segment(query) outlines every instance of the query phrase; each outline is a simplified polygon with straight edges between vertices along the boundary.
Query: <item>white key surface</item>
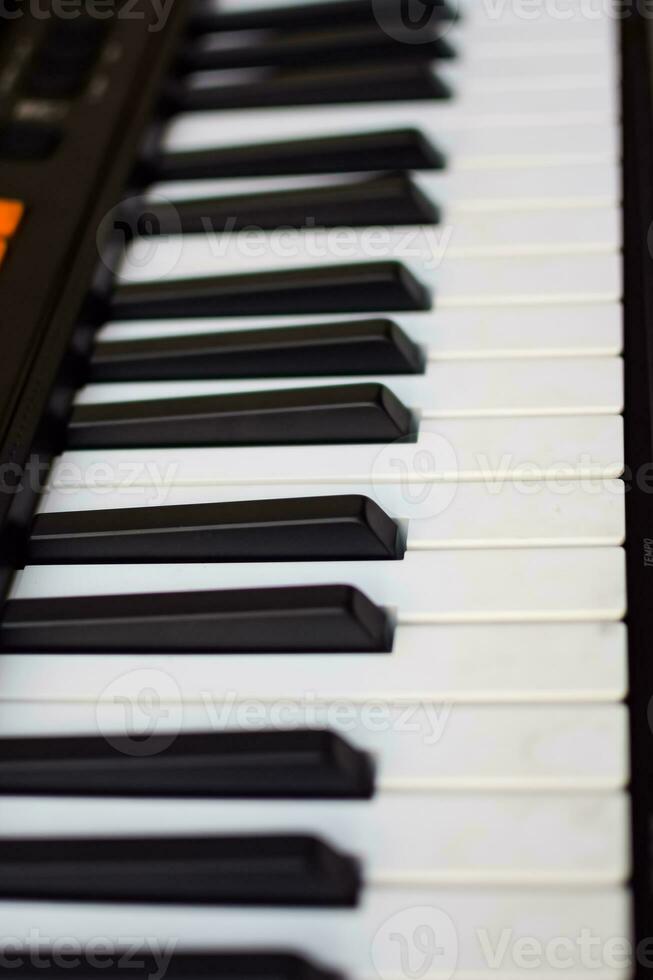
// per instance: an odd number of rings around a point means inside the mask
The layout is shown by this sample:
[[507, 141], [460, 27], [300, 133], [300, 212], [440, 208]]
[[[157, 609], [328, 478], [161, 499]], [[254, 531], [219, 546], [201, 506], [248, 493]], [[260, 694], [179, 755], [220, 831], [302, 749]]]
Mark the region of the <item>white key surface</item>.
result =
[[565, 166], [596, 162], [613, 163], [620, 158], [620, 128], [616, 125], [603, 121], [555, 116], [540, 116], [536, 126], [531, 119], [495, 117], [474, 118], [467, 127], [436, 124], [430, 103], [411, 103], [402, 108], [383, 106], [380, 110], [372, 105], [348, 108], [346, 112], [323, 108], [284, 110], [240, 110], [236, 114], [224, 110], [179, 114], [169, 125], [164, 136], [163, 149], [168, 151], [242, 145], [386, 131], [395, 128], [416, 128], [447, 155], [447, 169]]
[[365, 483], [350, 485], [232, 485], [208, 487], [174, 487], [152, 492], [147, 488], [124, 488], [103, 493], [79, 490], [73, 494], [58, 490], [48, 491], [41, 500], [40, 510], [45, 513], [82, 510], [109, 510], [126, 507], [177, 506], [202, 503], [328, 496], [356, 493], [372, 499], [387, 513], [397, 519], [406, 530], [406, 544], [409, 550], [492, 547], [619, 545], [623, 543], [625, 530], [624, 484], [620, 480], [604, 481], [570, 481], [553, 484], [467, 483], [452, 487], [437, 485], [415, 487], [413, 491], [395, 484]]
[[[445, 309], [429, 313], [387, 313], [378, 315], [390, 318], [400, 326], [413, 341], [423, 346], [430, 360], [490, 357], [606, 356], [618, 354], [622, 349], [622, 307], [618, 304], [549, 307], [529, 306], [510, 308]], [[110, 322], [98, 331], [98, 339], [104, 341], [265, 328], [370, 319], [378, 314], [281, 316], [256, 318], [208, 318]]]
[[324, 387], [368, 382], [381, 382], [405, 405], [426, 419], [489, 416], [600, 414], [619, 414], [623, 405], [623, 366], [620, 358], [573, 359], [542, 359], [498, 361], [431, 362], [422, 375], [388, 375], [275, 378], [209, 381], [143, 382], [89, 385], [81, 390], [77, 397], [78, 404], [119, 403], [152, 399], [248, 393], [255, 391]]
[[572, 416], [559, 418], [453, 419], [421, 422], [416, 442], [399, 441], [385, 446], [376, 444], [272, 447], [248, 447], [115, 450], [66, 452], [54, 462], [48, 485], [65, 489], [98, 487], [196, 485], [324, 483], [352, 484], [370, 481], [406, 485], [457, 481], [612, 479], [623, 473], [623, 423], [619, 416]]
[[[71, 937], [82, 942], [97, 942], [97, 936], [115, 942], [121, 937], [147, 937], [147, 947], [156, 952], [163, 966], [173, 951], [194, 948], [266, 950], [291, 949], [360, 980], [373, 980], [379, 972], [388, 977], [401, 977], [400, 947], [390, 934], [411, 937], [419, 926], [438, 938], [437, 954], [423, 972], [427, 980], [440, 980], [444, 966], [464, 980], [495, 976], [498, 968], [511, 977], [532, 976], [533, 955], [525, 957], [520, 938], [535, 940], [539, 965], [538, 976], [551, 980], [559, 974], [562, 962], [570, 976], [615, 980], [629, 976], [628, 958], [617, 943], [631, 936], [631, 902], [627, 891], [617, 886], [544, 887], [540, 888], [471, 886], [393, 887], [373, 887], [365, 889], [358, 909], [278, 909], [208, 908], [122, 904], [1, 902], [0, 909], [5, 934], [27, 945], [34, 934]], [[578, 941], [582, 936], [599, 938], [589, 949]]]
[[[33, 700], [44, 702], [90, 701], [98, 709], [100, 726], [107, 706], [111, 716], [117, 703], [133, 704], [142, 720], [142, 690], [153, 690], [163, 708], [191, 701], [208, 710], [218, 703], [252, 699], [258, 703], [298, 703], [335, 700], [357, 705], [375, 700], [406, 702], [611, 702], [622, 699], [627, 691], [627, 634], [623, 623], [594, 621], [583, 623], [401, 625], [396, 628], [392, 654], [284, 655], [248, 654], [163, 656], [130, 654], [106, 656], [4, 655], [1, 705]], [[170, 722], [175, 724], [183, 715], [182, 707], [171, 708]]]
[[221, 801], [42, 800], [3, 799], [0, 804], [3, 837], [48, 836], [206, 834], [227, 835], [302, 834], [317, 835], [340, 850], [359, 856], [367, 885], [407, 885], [491, 883], [581, 883], [612, 884], [621, 882], [629, 873], [629, 821], [627, 796], [620, 793], [551, 794], [467, 793], [424, 793], [417, 801], [412, 794], [380, 793], [368, 801]]
[[155, 240], [136, 240], [128, 248], [120, 268], [122, 282], [147, 282], [208, 276], [257, 274], [275, 270], [319, 268], [390, 260], [403, 263], [431, 290], [435, 309], [462, 306], [618, 302], [622, 294], [622, 262], [619, 253], [553, 255], [499, 254], [471, 257], [449, 252], [450, 237], [447, 227], [419, 226], [395, 234], [385, 229], [312, 229], [307, 231], [249, 232], [161, 237]]
[[423, 793], [433, 790], [550, 790], [575, 792], [623, 789], [629, 780], [628, 713], [621, 704], [457, 704], [424, 700], [402, 704], [381, 699], [364, 702], [315, 700], [272, 702], [238, 700], [214, 701], [208, 697], [204, 702], [165, 707], [152, 724], [145, 703], [116, 702], [1, 702], [0, 735], [61, 735], [99, 733], [110, 740], [112, 735], [141, 734], [143, 722], [149, 721], [148, 733], [293, 730], [297, 728], [328, 729], [339, 734], [351, 745], [373, 756], [377, 786], [381, 792]]
[[30, 566], [16, 576], [12, 593], [13, 598], [211, 589], [232, 589], [344, 583], [355, 585], [379, 605], [395, 610], [400, 624], [474, 622], [619, 620], [626, 613], [624, 552], [619, 548], [529, 549], [426, 551], [408, 552], [402, 561], [362, 561], [318, 563], [306, 562], [284, 562], [177, 565], [150, 565], [144, 578], [142, 565], [70, 566]]
[[[465, 171], [414, 171], [410, 177], [434, 203], [447, 206], [449, 214], [480, 210], [501, 211], [542, 207], [588, 207], [605, 208], [616, 204], [621, 200], [620, 169], [616, 162], [554, 168], [548, 167], [480, 171], [476, 174]], [[158, 182], [146, 191], [146, 199], [177, 201], [196, 198], [246, 195], [352, 183], [369, 178], [366, 174], [329, 174], [270, 177], [230, 178], [207, 180]]]

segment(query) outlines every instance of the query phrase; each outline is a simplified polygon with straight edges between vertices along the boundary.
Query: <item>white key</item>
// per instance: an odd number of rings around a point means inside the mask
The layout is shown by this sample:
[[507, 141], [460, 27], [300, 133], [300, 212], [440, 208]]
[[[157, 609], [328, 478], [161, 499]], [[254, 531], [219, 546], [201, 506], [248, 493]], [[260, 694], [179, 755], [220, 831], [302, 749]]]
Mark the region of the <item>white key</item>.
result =
[[137, 240], [128, 247], [119, 273], [124, 282], [152, 281], [232, 274], [258, 274], [269, 271], [293, 268], [313, 268], [393, 259], [402, 262], [426, 285], [435, 290], [434, 302], [436, 309], [454, 306], [476, 306], [604, 302], [614, 303], [620, 300], [622, 292], [622, 260], [619, 254], [528, 256], [512, 254], [509, 262], [504, 254], [475, 258], [449, 256], [449, 229], [426, 226], [395, 236], [387, 229], [316, 229], [307, 231], [249, 232], [161, 237], [156, 240]]
[[[619, 303], [581, 306], [494, 308], [466, 310], [456, 309], [438, 310], [434, 313], [384, 313], [404, 330], [411, 339], [424, 347], [430, 360], [489, 357], [611, 356], [622, 352], [622, 309]], [[342, 315], [310, 315], [290, 317], [175, 319], [167, 320], [113, 321], [99, 330], [98, 339], [104, 341], [265, 328], [368, 319], [372, 314]]]
[[416, 442], [396, 442], [384, 447], [376, 444], [352, 445], [246, 447], [115, 450], [66, 452], [54, 462], [49, 485], [60, 488], [143, 486], [252, 484], [333, 483], [389, 482], [406, 486], [416, 483], [492, 480], [609, 479], [621, 476], [624, 467], [622, 418], [611, 416], [572, 416], [563, 418], [455, 419], [422, 422]]
[[29, 948], [34, 935], [67, 937], [96, 944], [103, 937], [99, 952], [106, 955], [106, 943], [126, 937], [141, 937], [135, 948], [147, 944], [164, 965], [173, 951], [194, 948], [259, 950], [292, 950], [357, 980], [401, 977], [401, 947], [397, 937], [405, 937], [404, 947], [420, 927], [437, 940], [436, 954], [426, 960], [424, 980], [440, 980], [446, 974], [464, 980], [495, 977], [498, 967], [510, 979], [532, 977], [534, 961], [539, 979], [554, 980], [563, 967], [568, 977], [601, 980], [625, 980], [631, 973], [630, 959], [623, 951], [631, 936], [631, 901], [627, 890], [613, 886], [540, 888], [435, 886], [414, 888], [381, 887], [366, 889], [357, 909], [270, 909], [231, 907], [194, 907], [91, 903], [1, 902], [0, 907], [4, 935]]
[[[232, 701], [220, 703], [208, 697], [203, 704], [184, 703], [182, 716], [175, 706], [167, 706], [148, 731], [165, 732], [293, 730], [297, 728], [325, 728], [339, 733], [348, 743], [374, 756], [377, 786], [381, 791], [422, 793], [433, 790], [556, 790], [575, 791], [623, 789], [629, 780], [628, 710], [621, 704], [525, 705], [478, 705], [419, 702], [402, 704], [377, 700], [365, 702], [316, 700], [272, 702]], [[126, 717], [126, 704], [116, 699], [115, 703], [2, 702], [0, 732], [3, 736], [88, 734], [100, 730], [105, 739], [139, 730], [147, 706], [131, 703], [130, 717]]]
[[[411, 178], [436, 205], [446, 206], [448, 216], [479, 211], [533, 210], [539, 207], [554, 208], [588, 207], [607, 208], [617, 205], [621, 201], [620, 169], [616, 162], [555, 168], [547, 167], [470, 172], [466, 171], [414, 171]], [[198, 198], [245, 195], [351, 183], [368, 179], [369, 175], [355, 174], [311, 175], [163, 182], [152, 185], [145, 194], [148, 200], [178, 201]]]
[[409, 550], [492, 547], [525, 547], [618, 545], [623, 543], [625, 530], [624, 485], [619, 479], [597, 484], [592, 481], [568, 482], [555, 487], [544, 484], [471, 483], [457, 485], [453, 494], [449, 486], [436, 485], [415, 487], [413, 497], [407, 488], [392, 484], [318, 485], [313, 484], [284, 486], [279, 484], [260, 486], [173, 487], [153, 494], [146, 488], [124, 488], [99, 494], [93, 491], [79, 491], [73, 494], [51, 489], [41, 499], [41, 512], [111, 509], [126, 507], [174, 505], [282, 498], [305, 498], [314, 496], [359, 493], [372, 499], [406, 528], [407, 546]]
[[457, 45], [456, 60], [435, 62], [436, 73], [451, 87], [454, 100], [483, 92], [501, 95], [520, 89], [524, 91], [553, 91], [594, 90], [597, 100], [613, 105], [619, 86], [619, 64], [616, 54], [607, 57], [603, 45], [592, 41], [583, 41], [580, 48], [568, 39], [556, 43], [555, 71], [551, 71], [551, 42], [538, 42], [532, 40], [516, 45], [492, 42], [489, 37], [466, 45], [463, 39], [457, 40], [449, 33], [449, 40]]
[[142, 565], [66, 566], [30, 566], [15, 576], [12, 598], [151, 592], [202, 589], [239, 589], [346, 582], [359, 588], [374, 602], [395, 611], [400, 624], [436, 623], [616, 620], [624, 617], [626, 604], [624, 554], [621, 548], [559, 549], [528, 549], [425, 551], [408, 552], [402, 561], [336, 561], [327, 563], [285, 562], [172, 565], [149, 565], [145, 577]]
[[630, 870], [628, 800], [623, 793], [549, 794], [425, 793], [417, 801], [412, 794], [380, 794], [368, 801], [165, 801], [49, 799], [40, 806], [19, 798], [0, 800], [0, 818], [3, 836], [147, 835], [208, 834], [226, 835], [303, 834], [316, 835], [361, 860], [364, 879], [369, 885], [438, 885], [454, 883], [567, 884], [613, 884], [622, 882]]
[[[445, 206], [438, 225], [419, 225], [400, 227], [351, 231], [348, 248], [353, 251], [353, 245], [360, 243], [360, 259], [376, 255], [416, 257], [418, 261], [423, 253], [435, 260], [495, 255], [508, 256], [586, 254], [618, 251], [621, 247], [621, 216], [619, 208], [583, 209], [539, 209], [532, 211], [469, 213], [450, 211]], [[263, 254], [263, 241], [273, 249], [281, 237], [273, 232], [263, 238], [261, 233], [239, 232], [241, 246], [236, 246], [236, 236], [228, 233], [222, 238], [220, 231], [213, 231], [207, 217], [207, 234], [211, 236], [213, 254], [225, 244], [225, 254], [229, 257], [232, 248], [245, 259], [252, 254]], [[324, 233], [308, 234], [315, 243], [314, 255], [323, 256], [342, 247], [346, 233], [341, 230], [338, 237], [333, 229]], [[141, 259], [141, 252], [157, 252], [157, 242], [140, 242], [133, 254], [139, 255], [138, 268], [148, 271]], [[301, 243], [307, 236], [298, 229], [295, 234], [286, 235], [277, 251], [283, 256], [295, 237]], [[298, 246], [298, 261], [304, 261], [303, 250]]]
[[604, 119], [592, 120], [591, 114], [541, 115], [535, 124], [532, 117], [525, 119], [519, 116], [449, 117], [445, 124], [435, 118], [432, 104], [422, 102], [332, 108], [315, 106], [310, 109], [221, 110], [179, 114], [167, 128], [162, 149], [170, 151], [224, 146], [247, 145], [279, 141], [386, 131], [390, 129], [415, 127], [449, 156], [449, 167], [525, 165], [534, 166], [561, 163], [568, 165], [595, 159], [613, 162], [618, 159], [620, 148], [620, 128]]
[[528, 415], [618, 414], [623, 406], [623, 368], [620, 358], [558, 359], [553, 360], [541, 359], [498, 361], [431, 362], [423, 375], [351, 376], [246, 379], [211, 381], [148, 382], [88, 385], [78, 393], [77, 401], [81, 404], [130, 402], [151, 399], [216, 395], [280, 389], [310, 388], [352, 383], [382, 382], [407, 406], [424, 419], [467, 417], [490, 417]]
[[254, 110], [242, 110], [252, 124], [241, 130], [238, 124], [239, 116], [229, 117], [225, 111], [179, 114], [167, 129], [162, 148], [169, 151], [241, 145], [385, 131], [392, 128], [415, 127], [447, 155], [449, 169], [528, 167], [559, 165], [567, 166], [598, 162], [613, 162], [618, 159], [620, 150], [620, 127], [603, 123], [570, 124], [558, 118], [554, 125], [547, 117], [540, 117], [539, 125], [518, 126], [514, 117], [510, 123], [490, 125], [477, 120], [474, 126], [466, 129], [434, 126], [429, 114], [417, 110], [383, 119], [372, 113], [374, 105], [368, 105], [364, 114], [351, 118], [352, 108], [345, 114], [324, 118], [325, 109], [297, 120], [298, 108], [287, 121], [267, 118], [261, 111], [253, 118]]
[[[341, 654], [337, 655], [301, 654], [206, 656], [102, 655], [3, 655], [3, 682], [0, 701], [1, 706], [27, 701], [54, 702], [89, 701], [96, 711], [100, 731], [107, 710], [111, 719], [117, 704], [129, 704], [147, 728], [142, 705], [143, 689], [154, 690], [157, 701], [171, 710], [164, 723], [180, 724], [186, 702], [193, 702], [206, 712], [224, 702], [245, 701], [267, 704], [295, 702], [342, 701], [350, 705], [377, 701], [434, 703], [489, 702], [613, 702], [627, 695], [627, 635], [623, 622], [492, 624], [397, 626], [391, 655]], [[211, 712], [210, 724], [217, 724]]]
[[[571, 83], [568, 87], [537, 84], [519, 85], [519, 76], [508, 79], [505, 75], [496, 82], [491, 75], [489, 85], [484, 86], [482, 77], [478, 78], [475, 86], [456, 84], [455, 73], [450, 81], [451, 99], [428, 101], [442, 125], [451, 116], [465, 115], [474, 116], [490, 113], [504, 117], [515, 115], [535, 121], [542, 115], [580, 113], [585, 117], [596, 118], [601, 114], [607, 119], [617, 119], [619, 92], [617, 85], [609, 85], [606, 78], [599, 85], [593, 77], [589, 86]], [[264, 92], [269, 76], [265, 69], [254, 68], [231, 70], [211, 70], [192, 73], [184, 82], [191, 94], [218, 86], [227, 94], [233, 86], [256, 85]], [[446, 78], [447, 74], [437, 63], [431, 70], [436, 79]], [[380, 104], [363, 98], [361, 102], [373, 105]], [[320, 105], [330, 105], [328, 97], [321, 100]], [[608, 78], [614, 74], [608, 71]]]

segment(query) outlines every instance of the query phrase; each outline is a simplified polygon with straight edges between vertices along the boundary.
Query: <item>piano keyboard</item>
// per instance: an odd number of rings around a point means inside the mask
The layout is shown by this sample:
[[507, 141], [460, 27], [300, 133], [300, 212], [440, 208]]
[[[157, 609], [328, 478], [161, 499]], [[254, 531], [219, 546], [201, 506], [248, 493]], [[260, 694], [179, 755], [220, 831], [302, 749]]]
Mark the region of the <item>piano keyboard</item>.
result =
[[385, 0], [180, 0], [168, 10], [137, 0], [132, 18], [122, 4], [66, 22], [54, 7], [0, 23], [0, 325], [7, 350], [0, 366], [0, 553], [0, 969], [21, 977], [199, 980], [479, 980], [490, 976], [622, 980], [644, 976], [651, 904], [650, 606], [647, 579], [651, 565], [647, 238], [652, 201], [646, 17], [620, 15], [614, 4], [499, 4], [430, 0], [417, 10]]

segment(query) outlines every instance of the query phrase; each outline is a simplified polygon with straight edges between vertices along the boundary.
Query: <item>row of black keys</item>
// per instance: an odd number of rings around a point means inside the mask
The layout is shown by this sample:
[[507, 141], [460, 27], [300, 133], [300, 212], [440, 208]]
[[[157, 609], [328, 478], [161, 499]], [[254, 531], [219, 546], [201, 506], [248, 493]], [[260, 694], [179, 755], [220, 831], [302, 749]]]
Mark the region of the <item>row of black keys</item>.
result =
[[[391, 652], [393, 643], [393, 623], [389, 614], [351, 586], [316, 586], [130, 595], [11, 600], [5, 604], [0, 622], [0, 650], [4, 652], [175, 652], [183, 650], [188, 653], [291, 652]], [[404, 529], [371, 500], [357, 495], [337, 496], [44, 514], [36, 517], [24, 557], [25, 564], [59, 564], [257, 561], [402, 560], [405, 552]]]
[[[0, 898], [126, 902], [355, 906], [361, 883], [359, 863], [313, 835], [278, 835], [256, 836], [217, 835], [196, 837], [0, 839]], [[299, 730], [225, 733], [187, 733], [172, 738], [166, 735], [152, 736], [144, 756], [134, 752], [134, 741], [127, 737], [0, 738], [0, 793], [24, 795], [271, 799], [368, 799], [374, 794], [374, 765], [369, 756], [328, 731]]]
[[[253, 42], [251, 36], [239, 41], [238, 35], [224, 36], [224, 31], [233, 31], [234, 17], [200, 14], [191, 21], [190, 38], [178, 55], [175, 75], [166, 88], [163, 101], [168, 112], [272, 106], [446, 98], [451, 94], [446, 84], [432, 71], [431, 60], [452, 58], [456, 54], [442, 31], [442, 22], [454, 19], [453, 9], [440, 0], [425, 4], [419, 44], [406, 45], [404, 35], [411, 33], [401, 22], [397, 8], [388, 0], [375, 0], [375, 4], [350, 0], [329, 11], [321, 4], [312, 4], [300, 11], [278, 9], [260, 17]], [[188, 73], [232, 69], [254, 69], [250, 79], [232, 81], [218, 75], [216, 82], [199, 86], [188, 83]], [[389, 22], [398, 30], [389, 29]]]
[[[333, 849], [320, 839], [307, 835], [234, 836], [215, 835], [202, 837], [0, 839], [0, 897], [69, 900], [234, 904], [350, 906], [356, 904], [360, 885], [358, 861]], [[85, 737], [0, 739], [0, 790], [1, 794], [206, 798], [370, 799], [374, 791], [374, 767], [370, 757], [328, 731], [299, 730], [287, 732], [182, 734], [176, 737], [154, 736], [148, 743], [146, 756], [135, 755], [130, 738]]]

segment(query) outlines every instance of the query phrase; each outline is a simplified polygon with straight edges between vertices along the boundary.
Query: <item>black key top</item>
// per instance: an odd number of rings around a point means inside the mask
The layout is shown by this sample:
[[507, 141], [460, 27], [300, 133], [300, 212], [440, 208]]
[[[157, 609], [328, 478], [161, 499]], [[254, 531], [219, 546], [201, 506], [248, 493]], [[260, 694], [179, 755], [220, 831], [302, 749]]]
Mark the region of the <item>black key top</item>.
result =
[[[329, 26], [362, 23], [374, 23], [384, 5], [390, 15], [397, 16], [397, 5], [390, 0], [383, 4], [378, 0], [348, 0], [331, 0], [322, 2], [273, 7], [223, 13], [214, 9], [198, 10], [191, 19], [190, 30], [193, 34], [211, 33], [215, 31], [252, 29], [259, 30], [270, 28], [299, 30], [324, 25]], [[429, 7], [433, 22], [442, 21], [454, 21], [458, 19], [457, 4], [441, 0], [434, 0], [424, 5]]]
[[211, 591], [199, 592], [11, 600], [5, 604], [0, 629], [0, 651], [20, 653], [181, 653], [310, 653], [369, 652], [386, 653], [392, 649], [392, 626], [386, 613], [356, 589], [345, 585], [315, 586]]
[[421, 374], [424, 370], [425, 359], [423, 351], [392, 320], [378, 319], [325, 324], [171, 336], [98, 343], [91, 358], [89, 376], [90, 381], [184, 380], [197, 379], [323, 376], [373, 374]]
[[[406, 46], [402, 41], [386, 33], [376, 22], [340, 26], [326, 25], [321, 30], [291, 31], [270, 31], [266, 36], [251, 43], [247, 39], [238, 45], [238, 35], [233, 35], [228, 45], [223, 44], [224, 34], [220, 33], [188, 44], [179, 57], [179, 65], [182, 70], [191, 71], [267, 66], [295, 66], [337, 63], [355, 64], [360, 61], [384, 60], [395, 57], [406, 58]], [[450, 59], [456, 56], [448, 40], [434, 32], [432, 37], [412, 46], [411, 57], [419, 60]]]
[[440, 218], [438, 209], [408, 176], [399, 174], [347, 183], [265, 193], [184, 200], [167, 203], [144, 201], [142, 207], [146, 220], [141, 222], [149, 234], [196, 234], [225, 231], [231, 232], [253, 227], [265, 230], [272, 230], [281, 227], [366, 227], [380, 225], [404, 225], [437, 224]]
[[163, 94], [167, 105], [175, 112], [328, 104], [370, 103], [415, 100], [447, 99], [451, 97], [451, 89], [435, 74], [429, 62], [412, 61], [383, 64], [360, 65], [346, 69], [341, 66], [324, 69], [303, 70], [271, 73], [266, 77], [243, 83], [231, 84], [219, 80], [213, 85], [194, 86], [184, 82], [172, 82]]
[[43, 514], [36, 517], [27, 549], [26, 564], [85, 564], [89, 563], [188, 562], [397, 559], [403, 557], [403, 542], [398, 526], [375, 502], [361, 495], [337, 495], [306, 498], [278, 499]]
[[0, 897], [9, 898], [59, 901], [128, 902], [222, 905], [355, 906], [361, 884], [358, 863], [314, 836], [212, 836], [200, 837], [0, 839]]
[[304, 731], [235, 732], [204, 732], [150, 735], [144, 743], [126, 736], [96, 736], [0, 738], [0, 794], [21, 795], [162, 797], [197, 798], [312, 798], [369, 799], [374, 793], [374, 768], [371, 758], [331, 731]]
[[170, 152], [151, 164], [144, 163], [143, 168], [149, 181], [160, 180], [165, 181], [275, 175], [297, 175], [315, 173], [348, 173], [391, 170], [443, 169], [446, 164], [445, 156], [418, 130], [406, 129], [350, 135], [325, 137], [206, 149]]
[[347, 313], [392, 310], [427, 310], [432, 307], [429, 289], [415, 277], [407, 267], [398, 262], [381, 261], [241, 274], [126, 284], [116, 289], [107, 315], [113, 319], [155, 319], [222, 316], [295, 315], [310, 313]]
[[100, 947], [93, 941], [68, 955], [68, 946], [64, 954], [61, 946], [55, 951], [38, 946], [38, 960], [34, 948], [11, 946], [11, 980], [123, 980], [252, 980], [344, 980], [341, 976], [296, 955], [269, 951], [233, 953], [193, 952], [176, 952], [166, 961], [163, 970], [161, 959], [152, 955], [151, 948], [111, 947], [103, 939]]
[[68, 425], [67, 444], [69, 449], [105, 448], [300, 445], [388, 442], [411, 437], [415, 431], [415, 422], [411, 413], [387, 387], [376, 383], [355, 384], [298, 389], [266, 390], [232, 394], [81, 405], [74, 409]]

